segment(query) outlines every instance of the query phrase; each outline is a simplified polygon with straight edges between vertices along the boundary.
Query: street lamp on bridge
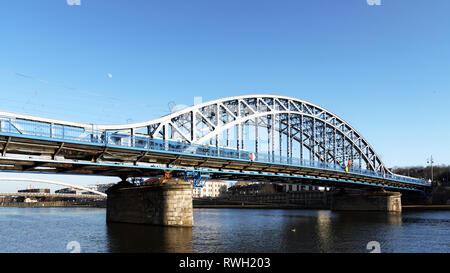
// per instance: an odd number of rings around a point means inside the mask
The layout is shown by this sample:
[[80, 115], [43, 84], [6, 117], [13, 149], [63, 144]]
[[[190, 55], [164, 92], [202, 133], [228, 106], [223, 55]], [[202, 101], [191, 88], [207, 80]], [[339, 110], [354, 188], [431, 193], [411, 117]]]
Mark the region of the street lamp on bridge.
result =
[[433, 163], [434, 163], [432, 155], [431, 156], [427, 161], [428, 162], [426, 163], [431, 165], [431, 183], [433, 183]]

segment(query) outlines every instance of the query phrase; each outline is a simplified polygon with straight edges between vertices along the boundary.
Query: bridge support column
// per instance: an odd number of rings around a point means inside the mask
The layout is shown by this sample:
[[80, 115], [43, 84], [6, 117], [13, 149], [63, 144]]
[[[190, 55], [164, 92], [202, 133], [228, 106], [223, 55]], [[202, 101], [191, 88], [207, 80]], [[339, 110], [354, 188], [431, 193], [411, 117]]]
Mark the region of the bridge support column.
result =
[[357, 193], [353, 193], [337, 192], [332, 196], [331, 205], [331, 209], [334, 211], [373, 211], [396, 212], [402, 212], [401, 199], [401, 193], [395, 192], [375, 192]]
[[136, 186], [125, 181], [122, 181], [107, 190], [107, 212], [106, 221], [157, 225], [172, 226], [193, 227], [193, 222], [192, 186], [190, 183], [178, 181], [170, 181], [160, 184], [141, 186]]

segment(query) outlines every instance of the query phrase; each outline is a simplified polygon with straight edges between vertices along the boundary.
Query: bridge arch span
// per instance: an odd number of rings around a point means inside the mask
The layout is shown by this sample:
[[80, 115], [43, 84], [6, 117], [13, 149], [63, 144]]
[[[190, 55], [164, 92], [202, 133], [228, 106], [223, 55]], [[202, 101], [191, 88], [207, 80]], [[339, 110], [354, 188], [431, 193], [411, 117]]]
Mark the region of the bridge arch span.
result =
[[362, 135], [340, 117], [324, 108], [309, 102], [292, 97], [266, 94], [257, 94], [228, 97], [207, 102], [188, 107], [156, 119], [137, 123], [109, 125], [79, 123], [0, 112], [4, 116], [11, 119], [9, 123], [11, 132], [26, 133], [26, 129], [14, 122], [15, 118], [32, 121], [37, 120], [48, 124], [46, 134], [51, 137], [55, 135], [64, 136], [64, 125], [69, 127], [66, 133], [72, 131], [75, 139], [81, 139], [85, 140], [91, 135], [99, 139], [116, 134], [116, 136], [124, 135], [132, 141], [135, 137], [178, 141], [193, 144], [205, 144], [218, 147], [226, 147], [238, 150], [244, 150], [271, 157], [280, 156], [338, 164], [342, 166], [351, 164], [360, 168], [378, 172], [391, 173], [386, 167], [371, 145], [366, 141]]
[[[324, 108], [309, 102], [295, 98], [286, 96], [261, 94], [263, 95], [247, 95], [224, 98], [188, 107], [157, 119], [139, 123], [116, 125], [93, 125], [98, 130], [105, 131], [124, 132], [134, 135], [148, 136], [155, 139], [173, 140], [196, 144], [204, 144], [229, 147], [240, 150], [244, 149], [259, 153], [266, 153], [270, 156], [278, 156], [297, 157], [303, 159], [316, 160], [343, 165], [351, 164], [374, 171], [391, 173], [386, 167], [371, 145], [351, 126], [340, 117]], [[249, 146], [248, 139], [249, 134], [254, 136], [254, 140]]]

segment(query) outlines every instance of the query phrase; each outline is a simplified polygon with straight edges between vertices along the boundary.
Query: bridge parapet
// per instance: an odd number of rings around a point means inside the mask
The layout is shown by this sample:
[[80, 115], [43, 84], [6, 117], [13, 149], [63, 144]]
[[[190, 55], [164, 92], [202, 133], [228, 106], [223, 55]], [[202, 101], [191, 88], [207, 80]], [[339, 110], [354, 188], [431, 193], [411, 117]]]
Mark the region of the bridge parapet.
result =
[[278, 164], [331, 170], [356, 174], [421, 185], [426, 186], [431, 186], [428, 181], [388, 173], [353, 167], [348, 167], [335, 163], [323, 162], [284, 156], [272, 155], [261, 153], [251, 153], [246, 151], [231, 149], [224, 147], [218, 147], [166, 140], [157, 139], [153, 139], [148, 136], [137, 136], [118, 134], [107, 131], [97, 131], [89, 128], [81, 127], [76, 127], [72, 125], [53, 124], [41, 121], [37, 121], [0, 117], [0, 134], [27, 137], [31, 137], [49, 139], [60, 142], [79, 142], [89, 144], [116, 147], [133, 148], [142, 150], [172, 152], [183, 154], [208, 156], [213, 157], [256, 162]]

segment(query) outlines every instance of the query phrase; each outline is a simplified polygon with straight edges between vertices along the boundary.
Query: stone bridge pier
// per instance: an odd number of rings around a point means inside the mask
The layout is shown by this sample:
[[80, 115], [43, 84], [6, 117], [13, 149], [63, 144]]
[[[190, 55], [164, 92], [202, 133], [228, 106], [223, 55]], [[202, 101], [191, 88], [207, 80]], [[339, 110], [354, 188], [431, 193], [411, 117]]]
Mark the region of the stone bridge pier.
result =
[[106, 222], [116, 222], [159, 225], [170, 226], [189, 227], [193, 226], [192, 184], [183, 181], [171, 180], [144, 186], [137, 186], [123, 180], [107, 190], [107, 209]]
[[348, 193], [344, 191], [338, 191], [332, 195], [331, 204], [331, 210], [336, 211], [370, 211], [393, 212], [402, 212], [401, 197], [401, 193], [397, 192], [372, 192], [352, 193]]

